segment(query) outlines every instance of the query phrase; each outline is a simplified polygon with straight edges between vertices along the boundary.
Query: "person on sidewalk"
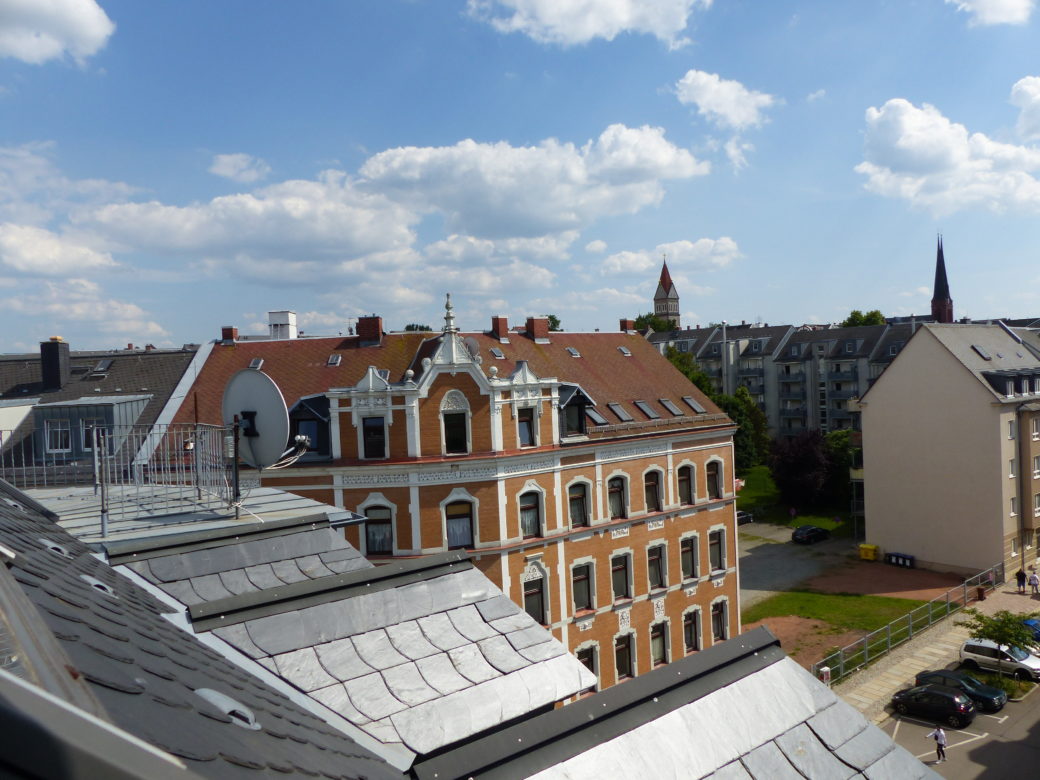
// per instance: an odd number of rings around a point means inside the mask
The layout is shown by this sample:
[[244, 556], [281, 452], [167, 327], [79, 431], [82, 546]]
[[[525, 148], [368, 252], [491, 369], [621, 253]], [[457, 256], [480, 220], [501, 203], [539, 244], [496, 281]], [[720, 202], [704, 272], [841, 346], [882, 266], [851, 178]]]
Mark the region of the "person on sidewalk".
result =
[[945, 750], [947, 742], [946, 734], [940, 725], [936, 724], [935, 729], [926, 736], [934, 739], [936, 744], [936, 753], [937, 755], [936, 764], [946, 760], [946, 752]]
[[1030, 573], [1028, 580], [1031, 590], [1032, 595], [1036, 596], [1040, 594], [1040, 577], [1035, 570]]
[[1018, 589], [1019, 594], [1025, 594], [1026, 576], [1024, 570], [1020, 568], [1015, 575]]

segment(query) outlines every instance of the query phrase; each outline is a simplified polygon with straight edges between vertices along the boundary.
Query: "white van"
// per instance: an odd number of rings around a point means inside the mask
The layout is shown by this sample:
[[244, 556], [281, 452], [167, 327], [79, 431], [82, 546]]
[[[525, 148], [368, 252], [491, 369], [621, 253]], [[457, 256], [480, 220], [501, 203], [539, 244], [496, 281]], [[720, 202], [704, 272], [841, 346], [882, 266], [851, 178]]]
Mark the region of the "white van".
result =
[[999, 646], [990, 640], [970, 639], [963, 644], [959, 654], [962, 664], [971, 669], [981, 668], [993, 671], [1001, 671], [1018, 679], [1027, 679], [1040, 682], [1040, 658], [1018, 647]]

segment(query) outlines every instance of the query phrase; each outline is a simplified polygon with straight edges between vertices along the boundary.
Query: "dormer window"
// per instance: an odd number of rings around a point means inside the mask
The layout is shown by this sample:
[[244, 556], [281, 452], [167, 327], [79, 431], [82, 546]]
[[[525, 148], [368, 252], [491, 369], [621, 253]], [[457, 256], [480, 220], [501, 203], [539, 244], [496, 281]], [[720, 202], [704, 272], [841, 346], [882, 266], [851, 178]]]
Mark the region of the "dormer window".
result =
[[536, 445], [535, 419], [535, 411], [533, 407], [522, 408], [517, 410], [517, 424], [518, 440], [521, 447], [530, 447]]
[[470, 411], [468, 402], [461, 391], [453, 389], [446, 394], [441, 406], [442, 430], [442, 442], [444, 454], [466, 454], [470, 451], [469, 438], [469, 427]]
[[847, 342], [845, 345], [845, 353], [853, 353], [855, 350], [855, 342]]

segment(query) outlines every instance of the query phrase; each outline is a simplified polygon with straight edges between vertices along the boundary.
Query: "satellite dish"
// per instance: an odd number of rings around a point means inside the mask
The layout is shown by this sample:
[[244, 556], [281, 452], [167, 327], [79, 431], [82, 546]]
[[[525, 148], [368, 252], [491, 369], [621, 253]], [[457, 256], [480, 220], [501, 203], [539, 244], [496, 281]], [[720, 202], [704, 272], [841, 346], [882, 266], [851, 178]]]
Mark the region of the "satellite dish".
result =
[[245, 462], [259, 470], [278, 462], [285, 452], [289, 434], [289, 421], [287, 408], [281, 392], [273, 380], [266, 374], [258, 370], [244, 369], [232, 376], [225, 388], [222, 403], [222, 418], [225, 425], [232, 425], [237, 415], [240, 424], [239, 455]]
[[464, 343], [472, 359], [478, 357], [480, 352], [479, 344], [474, 337], [465, 337]]

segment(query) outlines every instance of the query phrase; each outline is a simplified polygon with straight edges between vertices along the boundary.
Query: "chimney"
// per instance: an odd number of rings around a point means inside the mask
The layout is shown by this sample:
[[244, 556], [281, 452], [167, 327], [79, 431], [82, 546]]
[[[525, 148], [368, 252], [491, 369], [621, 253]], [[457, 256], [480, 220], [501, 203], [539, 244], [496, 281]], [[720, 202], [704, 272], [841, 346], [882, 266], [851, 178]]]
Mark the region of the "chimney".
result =
[[231, 326], [222, 326], [221, 333], [221, 340], [226, 342], [231, 341], [229, 342], [238, 341], [238, 331], [237, 327]]
[[509, 334], [509, 329], [507, 317], [503, 316], [492, 316], [491, 321], [491, 334], [496, 338], [500, 340], [508, 340]]
[[43, 386], [47, 390], [55, 390], [60, 389], [69, 381], [71, 373], [69, 345], [59, 336], [53, 336], [46, 342], [41, 342], [40, 346], [41, 358], [41, 374]]
[[364, 316], [358, 318], [356, 332], [360, 340], [362, 346], [371, 345], [380, 345], [383, 329], [381, 317], [374, 315]]
[[620, 328], [621, 332], [627, 332], [635, 330], [634, 324], [634, 320], [630, 319], [620, 319]]
[[272, 311], [268, 312], [269, 329], [269, 337], [272, 339], [294, 339], [298, 337], [296, 313], [292, 311], [281, 310], [283, 311]]
[[528, 317], [526, 324], [526, 335], [537, 342], [549, 343], [549, 326], [547, 317]]

